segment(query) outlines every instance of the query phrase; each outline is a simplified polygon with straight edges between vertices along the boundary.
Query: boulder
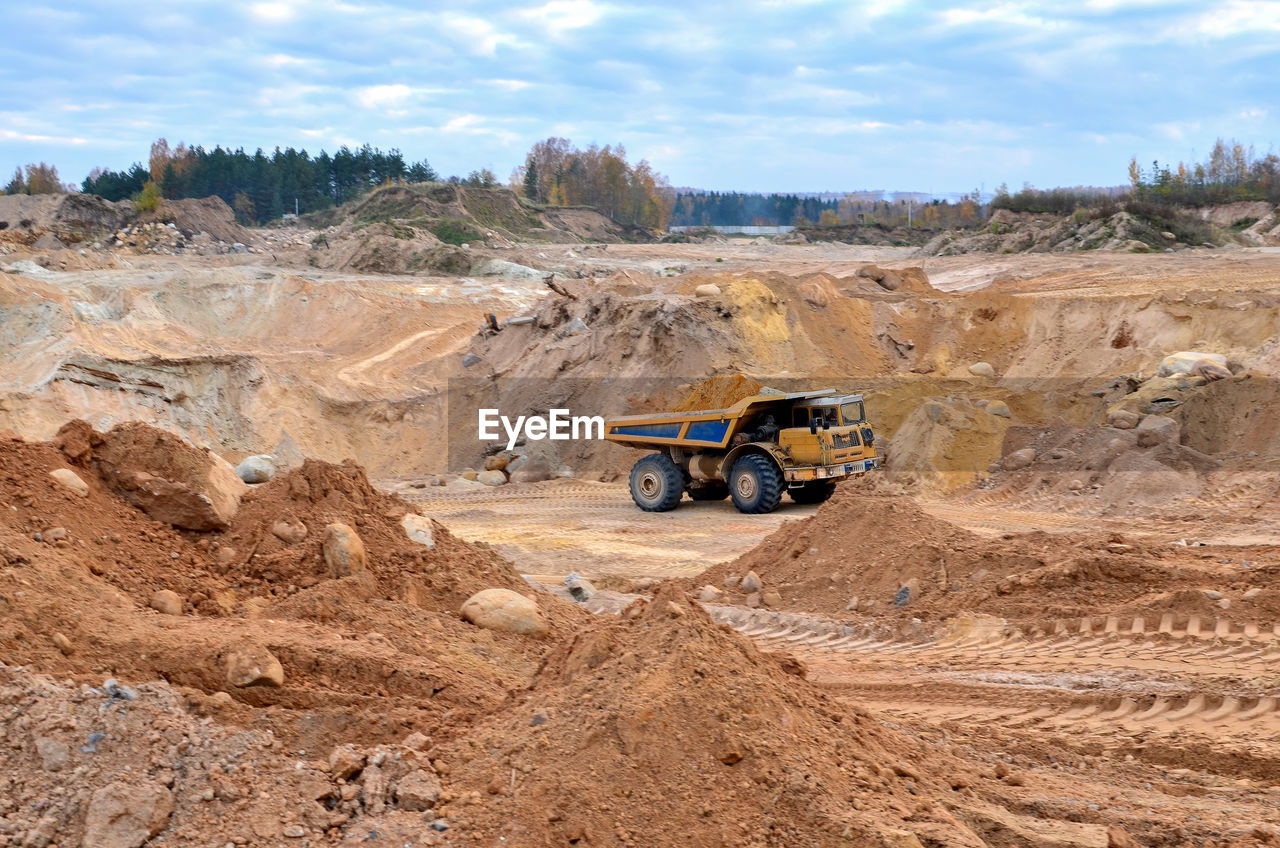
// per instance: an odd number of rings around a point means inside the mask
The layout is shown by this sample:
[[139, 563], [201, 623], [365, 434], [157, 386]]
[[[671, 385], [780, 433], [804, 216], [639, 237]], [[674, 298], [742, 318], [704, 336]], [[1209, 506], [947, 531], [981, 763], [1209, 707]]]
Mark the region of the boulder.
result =
[[89, 487], [75, 472], [69, 469], [57, 469], [49, 473], [50, 477], [56, 482], [67, 489], [82, 497], [87, 497], [89, 493]]
[[503, 486], [508, 482], [507, 474], [500, 470], [486, 470], [478, 473], [476, 481], [492, 487]]
[[331, 577], [337, 578], [349, 576], [364, 571], [366, 563], [366, 555], [362, 541], [352, 528], [343, 523], [333, 523], [325, 527], [322, 545], [323, 558]]
[[1013, 471], [1022, 469], [1027, 467], [1035, 461], [1037, 454], [1033, 448], [1024, 448], [1010, 453], [1003, 458], [1003, 466], [1006, 470]]
[[164, 614], [178, 616], [182, 614], [183, 608], [183, 601], [175, 591], [163, 589], [154, 593], [149, 602], [149, 607]]
[[514, 470], [510, 473], [510, 483], [529, 483], [545, 481], [551, 479], [551, 467], [544, 457], [529, 457]]
[[714, 284], [703, 284], [695, 287], [695, 296], [700, 298], [711, 297], [717, 297], [722, 293], [720, 288]]
[[1231, 377], [1232, 373], [1228, 367], [1209, 359], [1201, 359], [1194, 364], [1188, 373], [1190, 376], [1201, 377], [1211, 382]]
[[1008, 419], [1011, 418], [1011, 412], [1007, 404], [1000, 400], [990, 401], [985, 410], [990, 414]]
[[1174, 419], [1162, 416], [1149, 415], [1136, 427], [1137, 442], [1140, 447], [1150, 447], [1165, 443], [1177, 443], [1180, 439], [1180, 426]]
[[708, 603], [715, 603], [721, 600], [723, 593], [719, 588], [708, 584], [703, 586], [698, 597], [701, 602]]
[[408, 513], [402, 517], [400, 523], [408, 538], [416, 543], [424, 545], [430, 549], [435, 547], [432, 523], [430, 519], [415, 513]]
[[349, 743], [335, 747], [331, 752], [328, 760], [331, 776], [338, 780], [348, 780], [360, 772], [365, 766], [367, 758]]
[[165, 830], [174, 807], [172, 793], [158, 782], [136, 785], [119, 782], [113, 782], [95, 791], [90, 798], [85, 821], [84, 845], [100, 848], [136, 848]]
[[1181, 351], [1165, 357], [1161, 362], [1157, 371], [1157, 377], [1166, 377], [1181, 374], [1190, 374], [1202, 360], [1214, 365], [1220, 366], [1223, 370], [1227, 370], [1227, 360], [1224, 355], [1198, 351]]
[[512, 457], [502, 454], [490, 456], [485, 458], [484, 465], [484, 470], [489, 471], [501, 471], [505, 470]]
[[534, 601], [509, 589], [493, 588], [474, 593], [461, 607], [461, 615], [467, 621], [484, 628], [498, 631], [540, 636], [547, 633], [548, 627]]
[[1128, 410], [1118, 409], [1110, 412], [1107, 416], [1107, 424], [1113, 428], [1125, 430], [1132, 429], [1138, 426], [1141, 420], [1141, 416], [1137, 413]]
[[396, 783], [394, 791], [400, 809], [411, 811], [425, 811], [433, 808], [439, 798], [442, 787], [440, 779], [435, 773], [419, 768], [408, 773]]
[[104, 435], [94, 434], [93, 457], [104, 479], [127, 500], [154, 519], [183, 529], [205, 531], [226, 529], [239, 509], [240, 498], [248, 488], [228, 463], [210, 451], [196, 448], [175, 435], [137, 422], [119, 425]]
[[279, 687], [283, 684], [284, 675], [282, 666], [278, 659], [266, 648], [255, 645], [248, 645], [232, 649], [227, 655], [225, 661], [225, 679], [228, 685], [236, 687], [262, 686]]
[[969, 366], [968, 370], [972, 375], [987, 378], [993, 378], [995, 375], [994, 367], [989, 363], [985, 362], [977, 362]]
[[259, 484], [267, 482], [276, 474], [277, 468], [274, 458], [268, 455], [254, 455], [243, 460], [235, 469], [237, 476], [244, 482], [250, 484]]
[[749, 594], [759, 592], [762, 585], [760, 578], [752, 569], [742, 579], [739, 584], [741, 591]]
[[308, 534], [308, 529], [302, 521], [293, 517], [287, 517], [276, 520], [270, 528], [270, 532], [279, 539], [287, 544], [296, 544], [305, 539]]
[[782, 598], [779, 592], [774, 590], [766, 591], [761, 594], [761, 601], [764, 606], [775, 609], [782, 607]]

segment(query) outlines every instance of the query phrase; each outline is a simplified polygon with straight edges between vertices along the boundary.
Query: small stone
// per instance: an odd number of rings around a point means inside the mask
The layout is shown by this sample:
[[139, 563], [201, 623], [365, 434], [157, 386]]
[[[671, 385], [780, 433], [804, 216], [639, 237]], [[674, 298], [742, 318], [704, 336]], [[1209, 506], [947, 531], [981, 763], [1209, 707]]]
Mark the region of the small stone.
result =
[[179, 595], [171, 590], [163, 589], [154, 593], [149, 602], [149, 607], [166, 615], [180, 616], [183, 610], [183, 602]]
[[762, 604], [761, 592], [753, 592], [748, 594], [745, 600], [745, 605], [750, 608], [759, 608]]
[[63, 527], [54, 527], [43, 531], [40, 535], [43, 542], [50, 543], [68, 539], [68, 532]]
[[277, 520], [270, 527], [270, 532], [279, 539], [287, 544], [296, 544], [304, 540], [308, 533], [308, 529], [302, 521], [295, 518], [290, 517]]
[[702, 587], [699, 594], [699, 600], [705, 603], [713, 603], [718, 602], [724, 593], [718, 588], [708, 584]]
[[89, 494], [89, 487], [75, 472], [69, 469], [56, 469], [49, 474], [53, 480], [81, 497], [87, 497]]
[[230, 565], [236, 561], [238, 557], [236, 549], [228, 546], [222, 546], [217, 548], [213, 554], [213, 559], [216, 564], [222, 566], [226, 566]]
[[416, 751], [422, 751], [429, 747], [431, 743], [431, 739], [420, 732], [414, 731], [407, 736], [401, 743], [402, 746]]
[[431, 520], [415, 513], [408, 513], [401, 518], [400, 523], [408, 538], [412, 541], [425, 546], [430, 549], [434, 549], [435, 545], [432, 524]]
[[364, 571], [366, 563], [365, 549], [361, 540], [352, 528], [342, 523], [334, 523], [326, 526], [322, 546], [324, 562], [328, 568], [330, 576], [337, 578], [349, 576]]
[[681, 618], [687, 613], [686, 609], [682, 605], [669, 601], [665, 605], [664, 610], [669, 618]]
[[742, 579], [740, 583], [740, 587], [742, 591], [749, 594], [759, 592], [762, 586], [759, 576], [752, 570], [747, 573]]
[[479, 482], [494, 487], [506, 485], [508, 478], [504, 471], [498, 470], [486, 470], [478, 473], [475, 479]]
[[1261, 594], [1262, 590], [1263, 589], [1255, 587], [1247, 590], [1243, 593], [1242, 598], [1244, 600], [1250, 600]]
[[583, 603], [595, 595], [597, 591], [593, 585], [586, 579], [576, 572], [571, 572], [563, 581], [574, 601], [579, 603]]
[[463, 619], [478, 626], [497, 631], [539, 636], [548, 633], [548, 625], [542, 617], [534, 601], [509, 589], [491, 588], [475, 593], [462, 606], [460, 611]]
[[445, 832], [450, 827], [444, 819], [436, 819], [431, 823], [430, 827], [437, 832]]
[[1138, 438], [1137, 442], [1140, 447], [1152, 447], [1164, 443], [1178, 443], [1180, 439], [1180, 426], [1176, 420], [1164, 416], [1148, 415], [1136, 428]]
[[364, 755], [359, 752], [355, 747], [349, 744], [344, 744], [334, 748], [328, 759], [330, 774], [334, 779], [343, 780], [348, 780], [364, 769], [366, 760]]
[[69, 656], [74, 653], [75, 648], [69, 639], [63, 634], [59, 632], [55, 632], [51, 637], [51, 641], [63, 655]]
[[1224, 597], [1218, 600], [1217, 603], [1218, 607], [1224, 610], [1230, 609], [1231, 603], [1230, 599]]
[[168, 789], [158, 784], [132, 785], [121, 782], [113, 782], [92, 793], [85, 820], [84, 844], [102, 848], [137, 848], [164, 830], [174, 807], [173, 797]]
[[717, 297], [722, 293], [720, 288], [714, 284], [703, 284], [695, 287], [695, 296], [700, 298], [713, 297]]
[[1141, 420], [1141, 416], [1137, 413], [1122, 409], [1110, 412], [1107, 417], [1107, 424], [1116, 429], [1127, 430], [1136, 428]]
[[43, 768], [47, 771], [58, 771], [65, 767], [69, 761], [70, 751], [66, 744], [50, 737], [36, 737], [35, 744], [37, 753], [41, 760]]
[[259, 484], [267, 482], [276, 474], [277, 468], [274, 458], [269, 455], [255, 455], [244, 459], [235, 469], [237, 476], [244, 482], [250, 484]]
[[1004, 401], [997, 400], [991, 402], [987, 405], [986, 410], [993, 415], [1005, 418], [1011, 418], [1011, 412], [1008, 406]]
[[1037, 456], [1037, 452], [1032, 448], [1024, 448], [1010, 453], [1003, 458], [1003, 466], [1006, 470], [1013, 471], [1020, 470], [1027, 467], [1033, 463]]
[[233, 649], [227, 655], [225, 665], [225, 679], [228, 684], [235, 687], [259, 686], [278, 687], [282, 686], [284, 677], [283, 668], [280, 662], [270, 651], [263, 647], [251, 645]]
[[549, 463], [543, 456], [531, 456], [521, 463], [518, 468], [510, 469], [510, 483], [531, 483], [542, 482], [552, 478], [552, 470]]
[[461, 365], [465, 368], [469, 368], [481, 362], [481, 357], [473, 353], [468, 353], [463, 357]]
[[282, 832], [284, 837], [291, 838], [301, 838], [305, 836], [306, 832], [305, 828], [300, 825], [294, 824], [285, 827]]
[[775, 609], [780, 608], [783, 602], [782, 596], [775, 590], [762, 592], [761, 599], [764, 606]]
[[976, 362], [969, 366], [968, 370], [972, 375], [987, 378], [993, 378], [995, 375], [994, 367], [989, 363], [985, 362]]
[[1203, 593], [1210, 601], [1217, 601], [1222, 599], [1223, 595], [1218, 591], [1210, 589], [1203, 589]]
[[858, 596], [853, 596], [849, 601], [846, 607], [846, 611], [857, 611], [859, 604], [859, 600]]
[[722, 585], [727, 589], [738, 589], [740, 586], [740, 579], [737, 577], [732, 575], [727, 577], [722, 581]]
[[400, 779], [395, 786], [395, 795], [401, 809], [411, 811], [423, 811], [432, 809], [440, 797], [441, 783], [437, 775], [424, 769], [415, 769]]
[[472, 481], [477, 481], [478, 473], [473, 469], [468, 468], [463, 470], [459, 476], [462, 479]]
[[504, 471], [510, 461], [510, 456], [500, 454], [486, 457], [484, 463], [484, 470], [489, 471]]

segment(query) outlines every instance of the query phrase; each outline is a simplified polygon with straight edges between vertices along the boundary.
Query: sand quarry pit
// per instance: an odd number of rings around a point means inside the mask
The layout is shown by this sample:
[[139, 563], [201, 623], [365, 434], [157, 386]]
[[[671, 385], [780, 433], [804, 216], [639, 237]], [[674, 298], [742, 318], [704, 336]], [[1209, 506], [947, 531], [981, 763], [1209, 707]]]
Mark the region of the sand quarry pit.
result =
[[[687, 244], [590, 243], [592, 221], [550, 221], [544, 241], [506, 227], [449, 252], [449, 267], [418, 268], [398, 253], [359, 263], [391, 226], [266, 230], [209, 235], [219, 210], [200, 209], [204, 240], [140, 227], [119, 247], [39, 251], [30, 240], [6, 242], [0, 306], [0, 845], [971, 846], [1280, 846], [1280, 390], [1280, 256], [1271, 247], [1144, 256], [1104, 252], [916, 257], [907, 249], [742, 240]], [[745, 517], [725, 502], [685, 502], [672, 513], [642, 514], [629, 500], [625, 474], [640, 453], [598, 442], [495, 444], [476, 439], [474, 409], [483, 400], [521, 414], [560, 406], [602, 414], [720, 406], [756, 389], [825, 386], [864, 391], [887, 468], [839, 487], [831, 501]], [[1218, 367], [1164, 374], [1161, 362], [1180, 350], [1213, 354]], [[562, 585], [569, 571], [586, 576], [599, 592], [576, 603]], [[235, 465], [270, 456], [263, 483], [242, 483]]]

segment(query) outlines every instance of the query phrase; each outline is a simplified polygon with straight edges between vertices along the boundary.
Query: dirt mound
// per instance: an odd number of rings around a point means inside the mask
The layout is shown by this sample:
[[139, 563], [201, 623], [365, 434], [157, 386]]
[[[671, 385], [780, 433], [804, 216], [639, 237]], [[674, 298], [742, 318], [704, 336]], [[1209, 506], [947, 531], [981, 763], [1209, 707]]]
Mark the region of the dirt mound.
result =
[[95, 195], [76, 194], [34, 195], [13, 195], [0, 197], [0, 230], [6, 240], [14, 240], [30, 246], [43, 236], [48, 235], [69, 246], [100, 238], [115, 232], [132, 214], [129, 202], [111, 203]]
[[253, 232], [240, 225], [236, 220], [234, 211], [220, 197], [212, 196], [198, 199], [193, 198], [164, 201], [160, 216], [171, 222], [188, 238], [194, 238], [200, 233], [204, 233], [213, 240], [231, 244], [258, 245], [260, 241]]
[[744, 398], [756, 395], [764, 388], [763, 384], [741, 374], [729, 374], [712, 377], [694, 386], [689, 393], [673, 410], [678, 412], [719, 409], [726, 409]]
[[748, 640], [716, 624], [691, 600], [669, 586], [647, 603], [638, 600], [614, 623], [604, 623], [563, 642], [547, 659], [532, 686], [478, 731], [440, 752], [450, 804], [440, 810], [462, 831], [507, 844], [681, 845], [906, 845], [912, 832], [926, 844], [983, 845], [930, 798], [971, 796], [968, 768], [947, 754], [892, 732], [858, 708], [835, 707], [803, 679], [804, 669], [790, 657], [760, 653]]
[[[228, 720], [261, 724], [290, 739], [379, 742], [398, 739], [415, 728], [446, 739], [498, 704], [509, 687], [523, 685], [551, 642], [484, 630], [459, 619], [461, 602], [480, 589], [502, 587], [535, 597], [554, 639], [587, 618], [578, 608], [529, 587], [509, 564], [485, 547], [459, 541], [440, 526], [413, 514], [409, 504], [374, 491], [358, 465], [335, 466], [313, 461], [250, 492], [227, 531], [200, 533], [178, 530], [150, 519], [115, 492], [93, 463], [74, 465], [53, 444], [1, 439], [0, 449], [0, 599], [0, 649], [6, 659], [62, 675], [117, 676], [134, 682], [161, 678], [190, 689], [198, 700], [219, 692], [230, 694]], [[336, 578], [321, 551], [325, 527], [338, 521], [357, 531], [365, 547], [365, 568]], [[229, 667], [238, 652], [267, 650], [281, 664], [283, 685], [245, 687], [231, 682]], [[50, 476], [54, 470], [74, 471], [88, 488], [83, 496]], [[403, 522], [409, 515], [419, 540], [430, 534], [434, 547], [410, 539]], [[370, 723], [355, 718], [370, 708], [380, 716]], [[174, 594], [163, 604], [155, 596], [163, 589]]]
[[[966, 611], [1019, 619], [1097, 615], [1112, 611], [1141, 609], [1160, 601], [1162, 611], [1173, 609], [1164, 601], [1171, 592], [1196, 589], [1225, 578], [1204, 568], [1198, 557], [1171, 547], [1152, 545], [1116, 534], [1058, 535], [1040, 532], [984, 538], [927, 513], [912, 498], [876, 493], [873, 482], [856, 481], [839, 486], [835, 495], [810, 518], [787, 523], [747, 554], [711, 569], [685, 585], [723, 587], [730, 602], [762, 603], [783, 609], [835, 614], [857, 612], [935, 621]], [[753, 570], [764, 584], [753, 600], [739, 581]], [[1261, 597], [1238, 614], [1264, 614], [1271, 601]], [[1193, 612], [1198, 602], [1179, 612]]]

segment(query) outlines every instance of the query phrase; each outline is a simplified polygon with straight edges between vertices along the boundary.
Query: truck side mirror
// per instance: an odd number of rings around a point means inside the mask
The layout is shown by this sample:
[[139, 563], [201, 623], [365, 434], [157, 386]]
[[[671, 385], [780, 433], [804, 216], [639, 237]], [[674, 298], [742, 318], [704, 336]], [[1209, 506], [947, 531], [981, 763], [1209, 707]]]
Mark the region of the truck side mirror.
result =
[[818, 427], [818, 420], [815, 418], [810, 420], [809, 428], [811, 435], [816, 435]]

